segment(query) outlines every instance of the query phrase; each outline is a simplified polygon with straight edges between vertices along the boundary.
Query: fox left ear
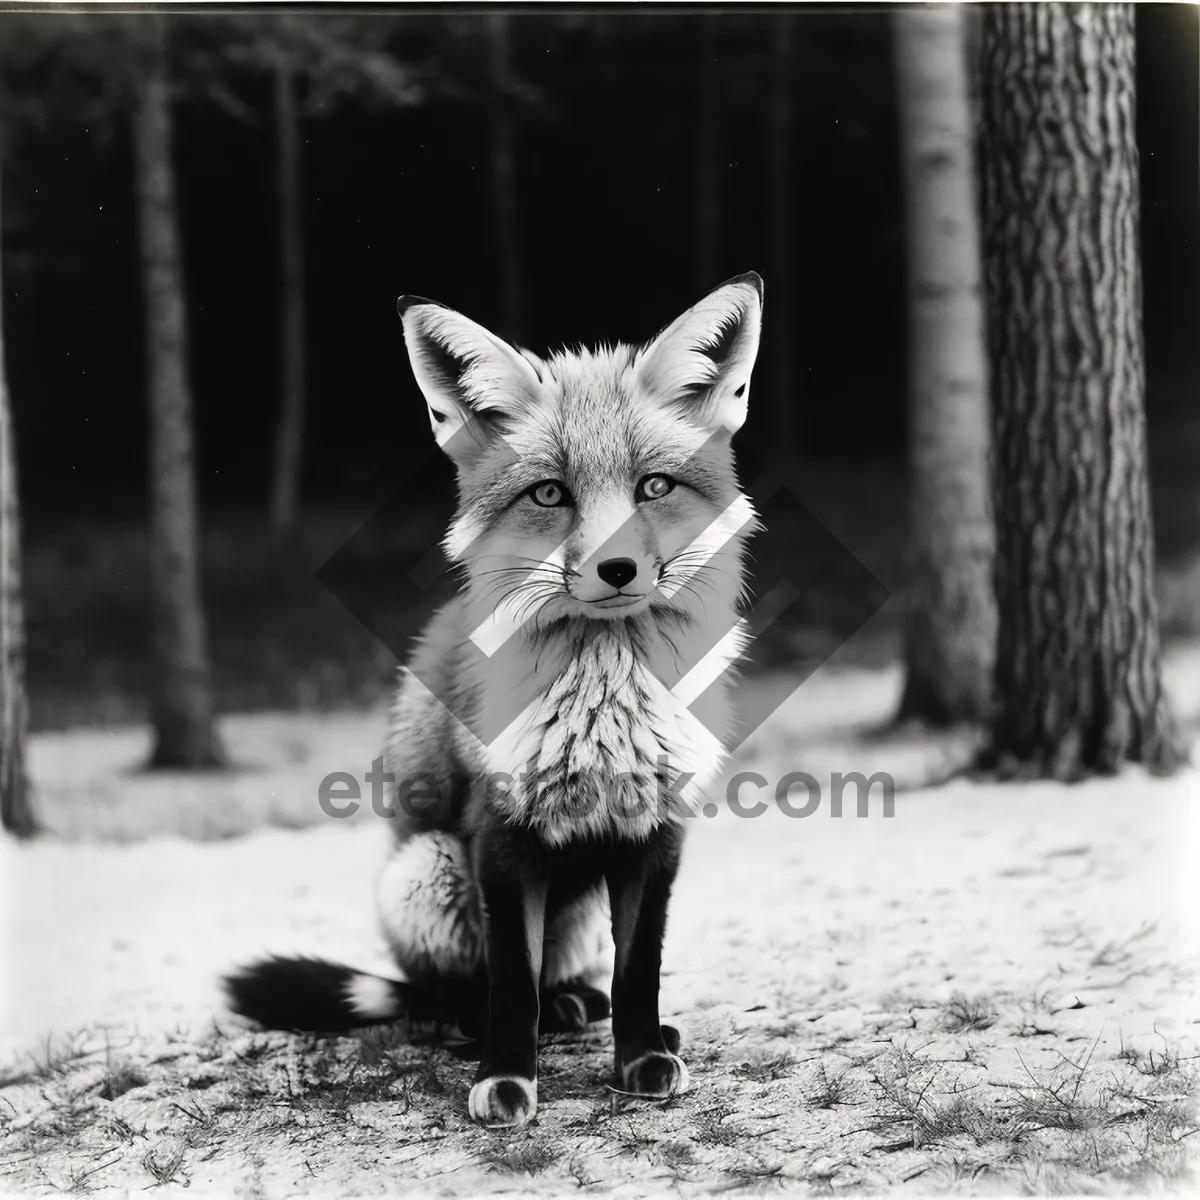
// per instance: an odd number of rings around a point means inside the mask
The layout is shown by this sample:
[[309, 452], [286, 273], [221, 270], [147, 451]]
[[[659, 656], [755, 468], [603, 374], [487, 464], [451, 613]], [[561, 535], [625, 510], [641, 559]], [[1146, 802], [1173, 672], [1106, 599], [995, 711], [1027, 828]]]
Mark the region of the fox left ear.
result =
[[505, 424], [536, 406], [541, 379], [532, 361], [485, 328], [440, 303], [415, 296], [403, 296], [397, 302], [412, 370], [425, 398], [435, 439], [459, 469], [469, 466]]
[[743, 425], [747, 411], [749, 382], [760, 340], [763, 292], [763, 281], [757, 273], [748, 272], [722, 284], [657, 335], [639, 354], [638, 383], [652, 398], [672, 406], [705, 429], [725, 428], [731, 435]]

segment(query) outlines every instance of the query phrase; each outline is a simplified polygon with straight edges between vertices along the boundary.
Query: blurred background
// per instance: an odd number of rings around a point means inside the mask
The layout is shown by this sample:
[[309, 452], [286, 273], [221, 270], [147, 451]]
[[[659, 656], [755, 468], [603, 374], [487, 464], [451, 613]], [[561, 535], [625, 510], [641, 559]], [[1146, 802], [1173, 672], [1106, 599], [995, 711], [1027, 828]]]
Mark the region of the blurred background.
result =
[[[440, 536], [454, 502], [450, 466], [434, 451], [393, 306], [401, 292], [432, 296], [538, 352], [567, 343], [645, 339], [725, 277], [753, 268], [765, 276], [767, 324], [744, 441], [752, 453], [788, 454], [795, 496], [852, 554], [830, 557], [822, 537], [783, 527], [762, 538], [757, 562], [784, 561], [804, 594], [757, 652], [768, 664], [822, 659], [903, 579], [907, 381], [905, 249], [891, 22], [886, 13], [707, 11], [329, 17], [321, 47], [278, 17], [177, 16], [166, 21], [201, 513], [202, 576], [217, 711], [374, 704], [392, 685], [395, 655], [427, 611], [401, 577]], [[133, 145], [121, 81], [137, 18], [104, 18], [83, 33], [64, 16], [0, 14], [6, 109], [3, 175], [4, 332], [24, 521], [31, 728], [143, 718], [151, 689], [146, 364]], [[1197, 11], [1189, 6], [1137, 5], [1138, 111], [1151, 466], [1166, 639], [1200, 633], [1200, 206]], [[299, 473], [280, 465], [285, 295], [303, 306]], [[882, 662], [900, 653], [901, 612], [888, 604], [855, 652]], [[345, 605], [318, 574], [333, 557]], [[298, 223], [290, 260], [284, 246], [290, 211]]]

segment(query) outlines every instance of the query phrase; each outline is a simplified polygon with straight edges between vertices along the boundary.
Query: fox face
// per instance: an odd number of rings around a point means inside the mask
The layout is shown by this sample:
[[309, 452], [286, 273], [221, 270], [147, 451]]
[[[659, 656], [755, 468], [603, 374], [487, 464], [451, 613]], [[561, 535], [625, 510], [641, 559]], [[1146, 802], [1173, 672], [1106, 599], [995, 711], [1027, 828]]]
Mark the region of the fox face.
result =
[[734, 602], [740, 592], [740, 542], [757, 525], [753, 510], [737, 485], [729, 439], [744, 421], [761, 326], [762, 282], [751, 273], [720, 286], [645, 345], [562, 352], [544, 359], [514, 348], [462, 315], [431, 301], [404, 296], [398, 304], [412, 367], [426, 401], [435, 438], [456, 466], [459, 503], [444, 544], [450, 558], [464, 566], [476, 606], [520, 618], [625, 621], [651, 610], [681, 612], [716, 588]]

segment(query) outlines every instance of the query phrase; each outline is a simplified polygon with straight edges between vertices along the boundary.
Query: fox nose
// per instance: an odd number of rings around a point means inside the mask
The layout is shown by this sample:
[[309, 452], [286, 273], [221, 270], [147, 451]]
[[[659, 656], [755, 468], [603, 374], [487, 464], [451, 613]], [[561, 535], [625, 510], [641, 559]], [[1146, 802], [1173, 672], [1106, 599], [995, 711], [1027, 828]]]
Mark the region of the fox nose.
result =
[[597, 573], [601, 580], [609, 585], [619, 589], [634, 579], [637, 573], [637, 563], [631, 558], [614, 558], [599, 563], [597, 567]]

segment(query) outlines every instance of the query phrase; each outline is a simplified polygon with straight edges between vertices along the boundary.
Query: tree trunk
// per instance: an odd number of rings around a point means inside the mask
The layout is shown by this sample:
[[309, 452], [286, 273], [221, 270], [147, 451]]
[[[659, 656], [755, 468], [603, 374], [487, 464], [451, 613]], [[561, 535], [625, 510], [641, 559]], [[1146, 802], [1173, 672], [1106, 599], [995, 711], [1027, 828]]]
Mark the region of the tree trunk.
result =
[[305, 307], [301, 213], [301, 147], [294, 72], [282, 62], [275, 72], [275, 113], [278, 149], [278, 185], [281, 225], [281, 406], [277, 431], [270, 511], [272, 525], [278, 530], [288, 529], [296, 518], [299, 499], [306, 408]]
[[151, 582], [154, 606], [154, 632], [157, 678], [151, 710], [156, 740], [151, 767], [191, 768], [218, 764], [223, 759], [215, 733], [199, 580], [198, 543], [185, 306], [171, 147], [169, 80], [167, 76], [164, 17], [147, 18], [153, 26], [145, 65], [138, 82], [134, 124], [136, 180], [145, 294], [150, 421]]
[[962, 44], [967, 60], [967, 101], [971, 108], [971, 131], [978, 134], [979, 116], [979, 79], [980, 57], [983, 52], [983, 12], [978, 4], [964, 4], [960, 8], [962, 23]]
[[489, 42], [493, 91], [491, 141], [492, 165], [492, 187], [496, 246], [498, 320], [501, 336], [518, 344], [527, 337], [527, 301], [518, 212], [518, 185], [509, 15], [493, 10], [488, 16]]
[[780, 14], [771, 22], [772, 58], [769, 125], [770, 147], [769, 211], [769, 260], [772, 274], [768, 275], [769, 299], [764, 316], [770, 327], [772, 352], [769, 363], [774, 417], [775, 450], [785, 461], [797, 455], [797, 436], [794, 344], [795, 340], [794, 265], [792, 173], [794, 126], [792, 97], [794, 60], [792, 42], [794, 21], [791, 14]]
[[13, 426], [9, 405], [4, 355], [2, 304], [3, 289], [0, 285], [0, 823], [5, 831], [24, 839], [38, 832], [33, 812], [25, 764], [25, 741], [27, 725], [27, 705], [24, 674], [24, 633], [21, 576], [20, 527]]
[[988, 450], [990, 433], [971, 119], [964, 49], [964, 12], [958, 4], [901, 10], [893, 17], [907, 209], [910, 339], [910, 563], [906, 633], [907, 680], [899, 715], [940, 725], [983, 720], [989, 715], [996, 632], [996, 610], [992, 582], [994, 535], [990, 511]]
[[984, 6], [983, 31], [984, 230], [997, 476], [995, 497], [998, 533], [996, 579], [999, 610], [995, 716], [983, 764], [1003, 773], [1073, 779], [1094, 772], [1113, 772], [1126, 760], [1168, 771], [1181, 757], [1162, 689], [1145, 441], [1137, 157], [1134, 118], [1134, 29], [1131, 5], [1025, 3]]
[[700, 62], [697, 78], [698, 85], [695, 160], [696, 244], [696, 295], [704, 295], [720, 282], [721, 171], [719, 166], [720, 142], [718, 103], [719, 91], [715, 61], [718, 50], [717, 15], [706, 10], [699, 16]]

